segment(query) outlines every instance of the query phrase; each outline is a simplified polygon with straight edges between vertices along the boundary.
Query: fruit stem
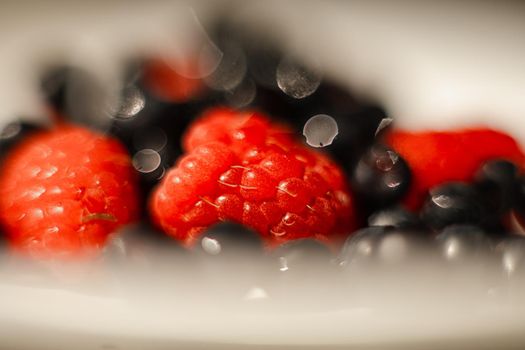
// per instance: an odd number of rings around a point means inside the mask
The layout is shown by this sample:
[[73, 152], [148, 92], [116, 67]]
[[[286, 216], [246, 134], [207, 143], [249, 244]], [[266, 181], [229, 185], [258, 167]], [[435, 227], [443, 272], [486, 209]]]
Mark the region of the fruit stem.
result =
[[92, 213], [86, 215], [82, 217], [82, 222], [85, 223], [94, 220], [103, 220], [113, 222], [117, 222], [117, 220], [115, 216], [111, 214], [105, 213]]

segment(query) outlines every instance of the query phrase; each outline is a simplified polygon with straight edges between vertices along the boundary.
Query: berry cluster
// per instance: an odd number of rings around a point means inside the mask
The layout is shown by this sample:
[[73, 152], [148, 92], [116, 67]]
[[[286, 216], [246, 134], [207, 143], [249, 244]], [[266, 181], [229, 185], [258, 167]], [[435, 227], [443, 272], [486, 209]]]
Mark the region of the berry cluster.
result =
[[[493, 250], [525, 221], [525, 155], [511, 135], [485, 128], [434, 132], [411, 132], [399, 130], [378, 106], [364, 105], [334, 83], [320, 82], [320, 76], [274, 51], [262, 53], [252, 46], [234, 47], [229, 43], [222, 47], [225, 57], [215, 72], [206, 78], [190, 78], [159, 58], [130, 66], [117, 105], [108, 110], [96, 109], [108, 102], [100, 98], [100, 86], [94, 77], [74, 67], [56, 69], [44, 78], [42, 85], [55, 125], [45, 128], [16, 123], [5, 128], [1, 136], [0, 221], [10, 247], [38, 258], [75, 258], [100, 254], [124, 225], [140, 221], [149, 228], [158, 228], [186, 248], [214, 255], [246, 240], [276, 256], [313, 256], [317, 250], [328, 257], [343, 244], [341, 262], [350, 262], [360, 255], [375, 256], [389, 236], [398, 235], [418, 249], [441, 247], [452, 239], [469, 248], [486, 244]], [[338, 133], [318, 142], [323, 149], [315, 149], [297, 136], [309, 117], [329, 114]], [[217, 233], [217, 223], [232, 222], [242, 225]], [[300, 73], [307, 74], [303, 79], [285, 79]], [[321, 140], [327, 131], [315, 133]], [[186, 73], [195, 68], [185, 64]], [[83, 103], [74, 103], [82, 95]]]

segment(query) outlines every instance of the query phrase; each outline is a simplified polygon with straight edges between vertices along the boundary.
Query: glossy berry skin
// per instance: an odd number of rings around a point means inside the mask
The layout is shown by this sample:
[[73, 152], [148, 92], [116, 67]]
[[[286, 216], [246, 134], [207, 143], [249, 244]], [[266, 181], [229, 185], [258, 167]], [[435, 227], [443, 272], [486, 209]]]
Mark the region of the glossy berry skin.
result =
[[221, 222], [210, 227], [203, 232], [199, 237], [200, 243], [196, 245], [196, 250], [208, 256], [213, 257], [219, 256], [232, 258], [236, 255], [243, 253], [254, 254], [262, 254], [263, 250], [263, 244], [259, 235], [254, 231], [244, 226], [237, 223], [227, 222]]
[[500, 240], [495, 247], [495, 252], [500, 260], [501, 268], [507, 277], [514, 276], [521, 276], [525, 270], [525, 237], [516, 235], [508, 235]]
[[471, 225], [452, 225], [444, 228], [436, 238], [440, 255], [443, 259], [451, 263], [464, 261], [465, 259], [482, 258], [486, 257], [492, 250], [492, 244], [490, 239], [486, 233], [479, 227]]
[[267, 246], [273, 246], [295, 239], [310, 237], [322, 240], [337, 241], [353, 227], [354, 223], [351, 197], [346, 187], [342, 172], [328, 157], [307, 148], [295, 141], [287, 128], [271, 123], [267, 117], [253, 112], [237, 112], [223, 108], [216, 108], [208, 112], [191, 126], [183, 141], [187, 153], [165, 176], [150, 200], [150, 209], [156, 223], [168, 233], [188, 246], [192, 246], [199, 235], [205, 228], [219, 221], [235, 221], [254, 229], [261, 235]]
[[[131, 225], [125, 228], [115, 235], [110, 235], [103, 249], [102, 259], [110, 268], [118, 267], [116, 268], [124, 267], [128, 271], [133, 272], [133, 277], [136, 281], [138, 270], [143, 269], [149, 273], [158, 272], [160, 263], [163, 268], [178, 263], [177, 258], [189, 259], [187, 250], [182, 247], [175, 241], [146, 223], [142, 223], [135, 225]], [[133, 266], [132, 270], [129, 266]]]
[[519, 189], [519, 170], [516, 165], [509, 161], [497, 159], [487, 162], [481, 166], [476, 175], [475, 180], [475, 184], [487, 209], [490, 221], [495, 222], [501, 221], [502, 217], [510, 211], [514, 207]]
[[36, 133], [19, 144], [6, 158], [0, 176], [0, 220], [12, 248], [37, 258], [56, 258], [61, 259], [78, 258], [94, 254], [104, 245], [108, 236], [121, 226], [136, 219], [138, 208], [136, 181], [129, 157], [121, 144], [114, 140], [79, 127], [62, 125], [52, 130]]
[[381, 210], [375, 212], [370, 215], [368, 219], [368, 225], [371, 226], [394, 227], [397, 228], [416, 228], [421, 227], [421, 223], [418, 217], [415, 213], [409, 211], [401, 207], [392, 207]]
[[412, 172], [412, 182], [408, 195], [404, 198], [404, 202], [410, 209], [419, 209], [423, 203], [429, 189], [440, 184], [451, 181], [462, 181], [469, 182], [473, 181], [476, 173], [482, 164], [489, 160], [496, 159], [505, 159], [511, 161], [519, 168], [525, 167], [525, 156], [519, 146], [513, 138], [501, 132], [489, 129], [479, 128], [454, 131], [424, 132], [411, 132], [399, 130], [393, 130], [385, 135], [385, 142], [388, 144], [406, 160]]
[[525, 227], [525, 177], [521, 175], [518, 179], [516, 189], [513, 206], [513, 212], [516, 218], [522, 227]]
[[476, 175], [476, 182], [489, 182], [499, 186], [503, 189], [509, 190], [513, 189], [518, 178], [519, 170], [516, 165], [509, 161], [502, 159], [497, 159], [486, 162], [478, 171]]
[[306, 238], [293, 241], [284, 244], [271, 253], [271, 257], [276, 268], [275, 270], [283, 274], [289, 274], [297, 271], [299, 272], [312, 271], [312, 267], [321, 268], [326, 268], [334, 258], [331, 250], [326, 244], [316, 240]]
[[361, 158], [351, 175], [351, 181], [352, 187], [356, 194], [370, 205], [377, 207], [381, 207], [395, 203], [405, 194], [409, 187], [411, 179], [410, 169], [404, 160], [393, 150], [381, 145], [374, 145]]
[[376, 254], [378, 243], [385, 235], [391, 229], [383, 226], [372, 226], [363, 228], [353, 233], [346, 241], [341, 251], [340, 258], [341, 266], [345, 267], [350, 264], [361, 263], [367, 263], [374, 260], [372, 259]]
[[459, 182], [449, 182], [431, 189], [428, 197], [421, 211], [421, 218], [431, 229], [440, 230], [447, 226], [455, 224], [480, 224], [484, 218], [485, 210], [479, 196], [479, 194], [474, 187], [468, 184]]
[[333, 156], [344, 168], [350, 174], [363, 155], [373, 145], [376, 138], [376, 133], [382, 119], [386, 117], [386, 112], [381, 108], [377, 106], [367, 106], [358, 108], [354, 111], [345, 112], [342, 116], [339, 111], [335, 111], [332, 115], [336, 120], [339, 128], [339, 133], [335, 140], [327, 149]]
[[424, 230], [405, 229], [381, 226], [373, 226], [361, 229], [349, 236], [342, 249], [340, 257], [340, 265], [344, 268], [350, 268], [360, 266], [370, 266], [378, 264], [385, 266], [391, 263], [395, 263], [406, 262], [415, 257], [420, 257], [428, 253], [430, 246], [430, 238]]

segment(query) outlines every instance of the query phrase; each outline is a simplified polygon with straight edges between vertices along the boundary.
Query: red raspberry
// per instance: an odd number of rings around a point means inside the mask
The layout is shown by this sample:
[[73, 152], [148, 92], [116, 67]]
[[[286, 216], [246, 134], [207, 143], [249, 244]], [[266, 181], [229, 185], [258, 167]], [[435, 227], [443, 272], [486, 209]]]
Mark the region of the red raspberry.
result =
[[506, 159], [513, 162], [522, 169], [525, 165], [525, 156], [516, 142], [513, 138], [501, 132], [489, 129], [481, 128], [457, 131], [435, 132], [411, 132], [395, 130], [386, 135], [386, 140], [408, 163], [412, 172], [412, 183], [411, 188], [405, 200], [405, 204], [412, 209], [418, 209], [423, 202], [429, 189], [444, 182], [455, 181], [471, 181], [479, 167], [488, 160], [498, 158]]
[[209, 111], [189, 129], [184, 139], [184, 147], [188, 152], [166, 175], [150, 199], [150, 208], [155, 221], [170, 235], [180, 240], [187, 246], [191, 246], [206, 227], [220, 220], [234, 220], [257, 230], [270, 247], [287, 241], [306, 237], [335, 242], [342, 238], [342, 234], [352, 231], [354, 223], [352, 202], [341, 171], [327, 156], [307, 148], [294, 140], [290, 131], [282, 126], [272, 124], [268, 118], [258, 113], [238, 112], [224, 108], [217, 108]]
[[[144, 74], [144, 81], [147, 86], [157, 97], [167, 101], [183, 103], [193, 99], [203, 93], [205, 87], [201, 79], [191, 78], [182, 75], [176, 72], [175, 69], [162, 60], [151, 60], [145, 65]], [[194, 64], [192, 59], [185, 64], [178, 64], [179, 71], [185, 71], [190, 76], [197, 72], [197, 68]]]
[[[266, 150], [272, 145], [281, 146], [281, 148], [291, 147], [294, 143], [291, 131], [284, 126], [272, 123], [267, 117], [255, 112], [240, 112], [224, 107], [218, 107], [209, 110], [203, 114], [201, 118], [195, 122], [183, 137], [183, 146], [186, 151], [191, 151], [196, 147], [200, 145], [215, 141], [221, 142], [229, 146], [234, 151], [244, 157], [257, 157], [259, 154], [257, 149], [252, 146], [261, 146]], [[253, 152], [251, 154], [243, 155], [247, 151]]]
[[0, 220], [13, 248], [38, 258], [78, 258], [92, 255], [103, 246], [108, 236], [119, 227], [136, 219], [138, 215], [138, 201], [135, 175], [128, 156], [123, 146], [117, 141], [79, 127], [62, 125], [53, 130], [40, 132], [27, 138], [6, 157], [0, 176]]

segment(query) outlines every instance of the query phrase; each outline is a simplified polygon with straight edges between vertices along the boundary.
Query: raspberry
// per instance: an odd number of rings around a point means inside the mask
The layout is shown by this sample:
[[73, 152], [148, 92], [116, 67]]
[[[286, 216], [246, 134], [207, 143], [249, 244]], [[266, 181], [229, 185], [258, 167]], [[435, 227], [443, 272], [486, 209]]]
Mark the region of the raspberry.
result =
[[411, 132], [395, 130], [386, 135], [386, 140], [407, 162], [412, 172], [412, 183], [409, 192], [404, 201], [407, 206], [412, 209], [420, 208], [429, 189], [444, 182], [459, 181], [469, 182], [474, 179], [477, 169], [485, 162], [492, 159], [507, 159], [522, 168], [525, 166], [525, 156], [519, 146], [513, 138], [501, 132], [489, 129], [480, 128], [456, 131], [432, 132]]
[[285, 127], [277, 124], [272, 124], [267, 117], [255, 112], [238, 112], [225, 107], [218, 107], [209, 110], [203, 114], [201, 118], [194, 123], [183, 138], [183, 146], [186, 151], [191, 151], [196, 147], [200, 145], [215, 141], [221, 142], [227, 145], [235, 152], [244, 158], [259, 158], [263, 156], [263, 152], [271, 151], [272, 145], [277, 147], [281, 150], [293, 146], [293, 142], [292, 131]]
[[[151, 60], [145, 65], [144, 81], [147, 86], [157, 97], [167, 101], [183, 103], [193, 99], [201, 94], [204, 89], [204, 85], [201, 79], [197, 79], [189, 78], [179, 74], [163, 60]], [[185, 64], [177, 64], [179, 69], [191, 75], [197, 72], [197, 67], [193, 66], [191, 61]]]
[[188, 152], [166, 175], [150, 199], [150, 207], [154, 221], [170, 235], [181, 241], [187, 246], [192, 246], [206, 227], [218, 221], [234, 220], [256, 230], [270, 247], [298, 238], [312, 238], [327, 242], [337, 242], [341, 235], [352, 231], [354, 223], [352, 201], [340, 169], [325, 155], [309, 149], [295, 141], [286, 127], [274, 124], [262, 114], [249, 112], [238, 112], [225, 108], [215, 108], [207, 112], [191, 126], [184, 138], [184, 147]]
[[128, 156], [122, 145], [117, 141], [79, 127], [62, 125], [53, 130], [39, 132], [22, 141], [6, 158], [0, 176], [0, 219], [12, 248], [37, 258], [75, 258], [91, 256], [103, 247], [109, 235], [119, 227], [136, 219], [138, 215], [138, 201], [135, 175]]

